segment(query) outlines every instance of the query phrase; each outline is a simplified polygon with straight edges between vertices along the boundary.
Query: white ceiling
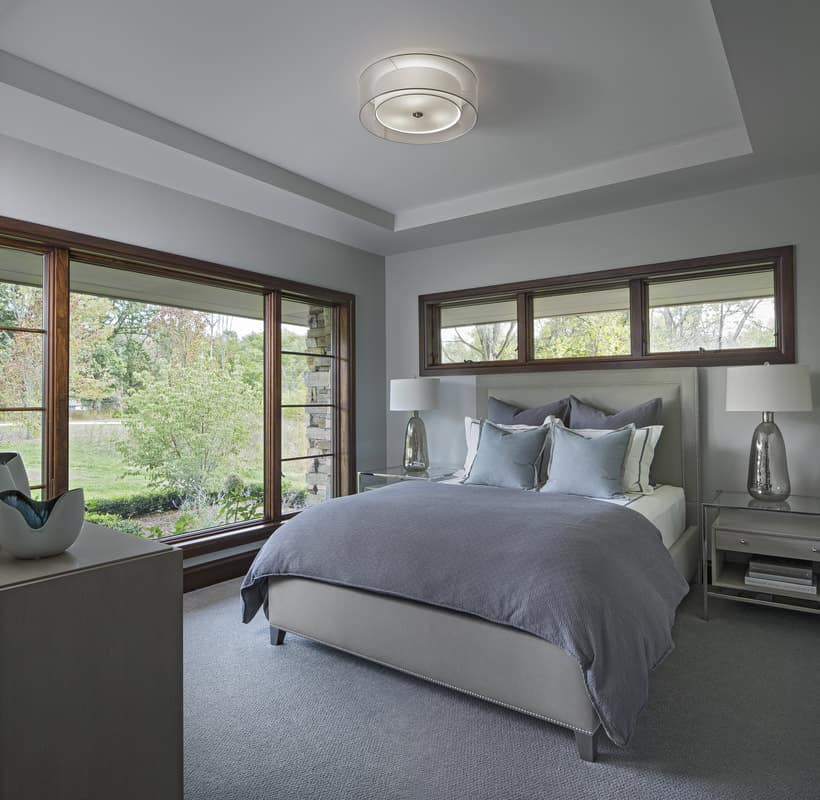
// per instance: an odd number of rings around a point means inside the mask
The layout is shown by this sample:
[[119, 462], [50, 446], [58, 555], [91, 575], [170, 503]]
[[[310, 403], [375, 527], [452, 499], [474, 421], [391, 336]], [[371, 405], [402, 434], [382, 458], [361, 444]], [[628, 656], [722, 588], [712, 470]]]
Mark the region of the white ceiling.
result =
[[[712, 185], [735, 184], [794, 167], [794, 150], [769, 133], [770, 121], [761, 116], [758, 143], [754, 124], [764, 94], [783, 96], [770, 62], [788, 51], [790, 62], [774, 61], [784, 80], [791, 69], [805, 74], [804, 58], [816, 58], [809, 34], [820, 4], [796, 0], [715, 0], [715, 12], [708, 0], [413, 0], [307, 0], [300, 2], [197, 0], [0, 0], [0, 133], [377, 252], [388, 252], [549, 222], [564, 216], [625, 206]], [[388, 143], [368, 134], [358, 122], [357, 76], [369, 62], [391, 53], [414, 50], [445, 53], [466, 61], [479, 75], [479, 123], [469, 135], [451, 142], [420, 147]], [[805, 162], [813, 157], [820, 124], [801, 140]], [[743, 78], [756, 68], [760, 75], [742, 91]], [[792, 14], [778, 41], [778, 22]], [[758, 36], [765, 49], [748, 49]]]

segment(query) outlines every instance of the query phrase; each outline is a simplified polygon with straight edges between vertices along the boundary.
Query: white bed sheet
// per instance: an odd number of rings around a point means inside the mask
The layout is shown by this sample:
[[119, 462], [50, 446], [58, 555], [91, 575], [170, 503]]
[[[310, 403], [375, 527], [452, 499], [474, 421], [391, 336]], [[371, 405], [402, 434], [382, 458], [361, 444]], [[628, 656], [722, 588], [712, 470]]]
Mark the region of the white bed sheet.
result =
[[683, 533], [686, 527], [686, 501], [683, 488], [669, 485], [662, 485], [655, 488], [653, 494], [641, 495], [628, 495], [631, 499], [627, 505], [631, 509], [641, 514], [656, 526], [660, 532], [664, 545], [669, 549], [676, 543]]
[[[686, 501], [684, 491], [681, 487], [659, 484], [651, 494], [630, 493], [609, 499], [593, 498], [601, 501], [626, 506], [641, 514], [656, 526], [661, 534], [662, 540], [667, 549], [671, 548], [682, 535], [686, 527]], [[443, 481], [444, 483], [463, 485], [458, 477]]]

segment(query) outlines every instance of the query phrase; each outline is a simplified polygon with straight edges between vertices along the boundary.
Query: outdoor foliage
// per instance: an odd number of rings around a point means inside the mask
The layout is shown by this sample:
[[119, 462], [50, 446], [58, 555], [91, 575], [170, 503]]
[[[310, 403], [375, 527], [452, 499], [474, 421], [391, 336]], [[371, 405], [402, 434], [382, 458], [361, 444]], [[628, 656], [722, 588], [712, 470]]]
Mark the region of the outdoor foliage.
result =
[[650, 322], [650, 339], [652, 352], [663, 352], [700, 349], [715, 350], [730, 348], [771, 347], [775, 346], [774, 331], [774, 307], [772, 298], [755, 299], [658, 307], [651, 309]]
[[474, 361], [478, 362], [515, 359], [517, 355], [517, 322], [498, 322], [442, 329], [442, 358], [445, 363], [460, 363], [466, 361]]
[[[650, 315], [651, 352], [658, 352], [774, 346], [774, 314], [772, 298], [718, 302], [708, 302], [652, 308]], [[584, 313], [534, 319], [534, 357], [541, 359], [624, 355], [630, 353], [630, 331], [629, 312], [625, 310]], [[442, 360], [446, 363], [515, 359], [517, 354], [517, 323], [503, 322], [442, 329]]]
[[92, 523], [117, 530], [123, 533], [150, 538], [156, 538], [149, 535], [147, 536], [141, 525], [136, 521], [124, 518], [115, 514], [106, 514], [87, 512], [85, 516], [86, 521]]
[[202, 491], [215, 491], [235, 465], [253, 429], [260, 427], [254, 420], [261, 406], [260, 394], [243, 382], [238, 374], [206, 360], [193, 366], [163, 368], [158, 375], [146, 377], [143, 386], [126, 399], [123, 409], [123, 421], [130, 439], [120, 444], [121, 453], [128, 463], [144, 470], [151, 485], [173, 490], [185, 496]]
[[536, 358], [564, 358], [606, 356], [626, 354], [630, 353], [630, 328], [628, 311], [603, 311], [597, 312], [535, 319], [534, 349]]

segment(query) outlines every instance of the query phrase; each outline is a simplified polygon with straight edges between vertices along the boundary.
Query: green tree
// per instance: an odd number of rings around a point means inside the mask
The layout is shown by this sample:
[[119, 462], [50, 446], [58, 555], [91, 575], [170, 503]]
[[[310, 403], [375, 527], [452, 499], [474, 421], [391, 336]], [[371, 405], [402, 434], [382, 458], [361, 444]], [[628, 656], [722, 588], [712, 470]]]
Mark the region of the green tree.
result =
[[536, 358], [568, 358], [604, 356], [627, 354], [630, 352], [630, 332], [628, 311], [605, 311], [582, 314], [575, 314], [536, 319], [534, 331], [534, 348]]
[[238, 456], [250, 439], [253, 421], [259, 417], [261, 390], [249, 387], [235, 371], [221, 369], [214, 361], [204, 360], [194, 366], [163, 366], [157, 375], [144, 377], [144, 385], [127, 399], [124, 407], [123, 421], [131, 440], [120, 445], [122, 454], [128, 463], [145, 471], [151, 485], [172, 489], [187, 497], [194, 497], [203, 492], [218, 491], [225, 475], [237, 468]]
[[498, 322], [449, 328], [442, 330], [442, 353], [444, 361], [450, 363], [458, 363], [466, 361], [478, 361], [483, 362], [500, 360], [515, 359], [517, 355], [517, 322]]

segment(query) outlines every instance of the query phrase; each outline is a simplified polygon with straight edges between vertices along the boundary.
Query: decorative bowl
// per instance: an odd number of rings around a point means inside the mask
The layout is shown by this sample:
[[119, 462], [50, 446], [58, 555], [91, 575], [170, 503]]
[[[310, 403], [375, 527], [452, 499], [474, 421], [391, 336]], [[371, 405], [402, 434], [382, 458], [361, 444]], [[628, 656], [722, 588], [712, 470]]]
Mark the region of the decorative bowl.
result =
[[0, 452], [0, 491], [11, 490], [15, 489], [26, 495], [30, 495], [30, 485], [24, 464], [22, 458], [18, 452]]
[[18, 559], [34, 559], [58, 555], [71, 546], [78, 537], [84, 521], [84, 493], [82, 489], [76, 489], [44, 502], [35, 501], [18, 490], [0, 491], [0, 547]]

